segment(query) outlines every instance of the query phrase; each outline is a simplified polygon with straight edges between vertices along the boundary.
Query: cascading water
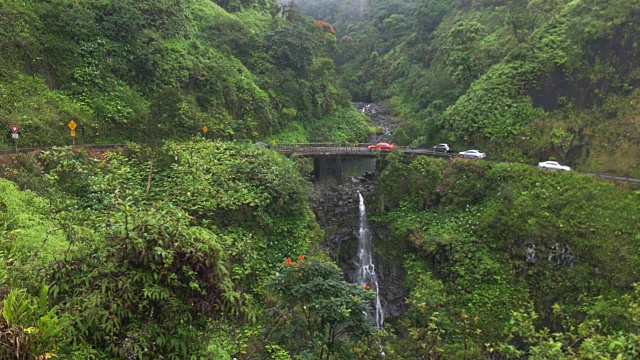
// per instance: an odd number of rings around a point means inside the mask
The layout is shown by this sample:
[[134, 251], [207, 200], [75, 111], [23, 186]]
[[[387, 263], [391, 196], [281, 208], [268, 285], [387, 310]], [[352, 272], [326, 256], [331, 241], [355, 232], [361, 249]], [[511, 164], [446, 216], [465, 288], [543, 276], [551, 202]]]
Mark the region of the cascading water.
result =
[[372, 246], [371, 241], [372, 237], [368, 225], [366, 214], [366, 210], [363, 197], [358, 190], [360, 215], [359, 230], [359, 241], [358, 254], [359, 260], [357, 281], [360, 286], [366, 286], [376, 292], [375, 307], [375, 323], [378, 329], [383, 329], [384, 315], [380, 300], [378, 282], [372, 258], [371, 248]]

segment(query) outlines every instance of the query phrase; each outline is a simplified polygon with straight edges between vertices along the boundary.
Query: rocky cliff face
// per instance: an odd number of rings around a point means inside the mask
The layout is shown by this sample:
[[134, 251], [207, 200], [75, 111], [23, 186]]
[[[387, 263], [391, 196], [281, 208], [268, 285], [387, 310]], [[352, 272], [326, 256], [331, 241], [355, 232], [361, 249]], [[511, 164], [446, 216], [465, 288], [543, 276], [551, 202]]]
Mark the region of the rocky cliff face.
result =
[[[356, 283], [358, 260], [359, 203], [357, 194], [359, 190], [365, 199], [365, 205], [372, 210], [377, 202], [373, 173], [367, 173], [362, 177], [354, 178], [348, 177], [342, 186], [329, 181], [314, 184], [314, 191], [311, 201], [311, 206], [321, 227], [325, 232], [325, 245], [332, 257], [338, 264], [344, 272], [346, 280], [352, 283]], [[391, 320], [404, 312], [407, 293], [402, 287], [405, 275], [401, 261], [380, 250], [384, 248], [387, 229], [372, 223], [370, 227], [373, 235], [373, 254], [374, 264], [379, 283], [381, 301], [386, 319]]]

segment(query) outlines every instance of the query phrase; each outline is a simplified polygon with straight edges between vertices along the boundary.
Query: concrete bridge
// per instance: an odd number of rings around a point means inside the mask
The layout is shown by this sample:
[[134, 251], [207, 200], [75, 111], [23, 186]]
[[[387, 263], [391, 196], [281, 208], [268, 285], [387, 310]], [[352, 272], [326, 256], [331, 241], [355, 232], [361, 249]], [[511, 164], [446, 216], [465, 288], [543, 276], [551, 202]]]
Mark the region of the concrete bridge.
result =
[[[386, 150], [369, 149], [370, 143], [343, 144], [325, 143], [290, 143], [286, 144], [280, 144], [270, 147], [274, 150], [288, 156], [295, 154], [302, 157], [337, 156], [356, 156], [375, 157], [381, 154], [385, 154], [391, 152]], [[429, 149], [413, 149], [402, 147], [395, 147], [394, 151], [398, 151], [407, 154], [414, 154], [431, 156], [451, 159], [458, 156], [450, 153], [436, 152]]]
[[[343, 172], [342, 161], [347, 158], [356, 157], [376, 157], [392, 153], [388, 150], [368, 149], [369, 143], [344, 144], [324, 143], [291, 143], [287, 144], [280, 144], [270, 147], [274, 150], [287, 156], [296, 155], [302, 157], [308, 157], [313, 158], [314, 164], [313, 174], [320, 182], [329, 177], [333, 177], [339, 184], [343, 182]], [[396, 147], [394, 151], [402, 152], [404, 154], [414, 154], [438, 157], [450, 159], [459, 156], [448, 153], [438, 152], [426, 149], [411, 149], [407, 147]], [[376, 167], [379, 171], [380, 167], [379, 162], [376, 162]]]

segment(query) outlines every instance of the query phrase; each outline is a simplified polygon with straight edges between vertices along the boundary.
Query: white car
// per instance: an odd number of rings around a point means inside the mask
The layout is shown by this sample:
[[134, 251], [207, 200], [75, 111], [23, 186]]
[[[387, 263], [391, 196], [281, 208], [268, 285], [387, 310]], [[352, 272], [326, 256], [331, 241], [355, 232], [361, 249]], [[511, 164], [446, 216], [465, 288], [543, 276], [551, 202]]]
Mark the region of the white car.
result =
[[555, 161], [544, 161], [546, 162], [542, 162], [538, 163], [538, 167], [541, 168], [547, 169], [558, 170], [570, 171], [572, 169], [568, 166], [566, 166], [562, 165]]
[[486, 158], [486, 154], [477, 150], [467, 150], [459, 153], [460, 156], [465, 158], [480, 159]]

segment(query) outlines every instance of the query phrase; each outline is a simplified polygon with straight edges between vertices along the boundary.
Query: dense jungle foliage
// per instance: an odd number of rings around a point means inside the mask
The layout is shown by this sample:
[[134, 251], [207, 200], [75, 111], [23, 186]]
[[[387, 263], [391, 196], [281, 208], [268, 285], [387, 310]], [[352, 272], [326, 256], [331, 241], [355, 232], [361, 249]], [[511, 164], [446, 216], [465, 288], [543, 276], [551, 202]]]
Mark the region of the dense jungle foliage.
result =
[[56, 357], [62, 359], [176, 359], [287, 358], [287, 351], [309, 359], [327, 359], [351, 353], [349, 343], [367, 339], [374, 330], [366, 317], [373, 295], [357, 285], [345, 282], [339, 269], [316, 249], [322, 234], [307, 204], [308, 183], [300, 176], [295, 164], [274, 152], [248, 143], [198, 141], [178, 143], [169, 141], [157, 152], [155, 177], [148, 196], [145, 195], [149, 165], [144, 148], [131, 147], [128, 153], [108, 153], [103, 161], [96, 161], [85, 153], [66, 148], [45, 152], [38, 158], [26, 155], [16, 158], [16, 166], [5, 167], [0, 182], [0, 226], [0, 358], [41, 359]]
[[372, 218], [393, 230], [376, 251], [396, 253], [406, 270], [407, 310], [399, 319], [392, 319], [384, 332], [376, 332], [367, 317], [375, 293], [348, 282], [322, 249], [322, 234], [308, 205], [309, 184], [299, 173], [298, 164], [266, 148], [246, 142], [199, 141], [166, 142], [156, 150], [154, 177], [147, 193], [151, 149], [134, 145], [96, 160], [83, 151], [66, 148], [13, 157], [11, 163], [1, 166], [0, 193], [0, 358], [123, 359], [378, 359], [382, 350], [389, 359], [525, 359], [634, 359], [640, 356], [640, 293], [638, 269], [640, 262], [640, 191], [628, 190], [581, 174], [545, 172], [525, 165], [393, 155], [377, 182], [388, 211]]
[[587, 176], [571, 173], [547, 173], [526, 165], [458, 160], [451, 161], [422, 157], [411, 160], [397, 156], [383, 172], [379, 181], [381, 194], [387, 201], [391, 211], [377, 217], [377, 221], [391, 225], [392, 233], [382, 244], [405, 244], [411, 251], [402, 255], [407, 273], [406, 285], [410, 293], [407, 303], [409, 308], [398, 322], [405, 339], [393, 348], [400, 358], [453, 359], [505, 358], [510, 359], [632, 359], [640, 357], [640, 246], [640, 191], [625, 190]]
[[343, 84], [357, 101], [376, 101], [386, 99], [405, 120], [393, 136], [398, 143], [430, 146], [442, 142], [452, 143], [456, 148], [480, 148], [503, 160], [531, 162], [553, 158], [585, 170], [640, 176], [640, 114], [637, 107], [640, 102], [640, 51], [640, 3], [636, 0], [395, 0], [297, 0], [300, 9], [311, 17], [328, 22], [337, 30], [338, 43], [337, 68]]
[[[77, 124], [76, 143], [147, 142], [158, 130], [164, 138], [188, 138], [201, 133], [204, 126], [208, 127], [207, 137], [215, 139], [272, 139], [274, 135], [309, 126], [319, 118], [341, 125], [345, 116], [351, 123], [366, 126], [365, 119], [351, 108], [349, 94], [337, 87], [332, 56], [336, 45], [336, 35], [301, 16], [280, 16], [278, 4], [268, 0], [217, 1], [199, 0], [123, 0], [93, 0], [85, 1], [57, 0], [37, 1], [8, 0], [0, 2], [0, 125], [6, 131], [0, 144], [6, 147], [13, 145], [8, 129], [10, 125], [20, 126], [20, 147], [72, 144], [67, 125], [72, 119]], [[312, 140], [327, 140], [332, 136], [351, 141], [365, 141], [366, 134], [336, 125], [337, 134], [313, 132]], [[307, 140], [304, 132], [297, 140]]]

